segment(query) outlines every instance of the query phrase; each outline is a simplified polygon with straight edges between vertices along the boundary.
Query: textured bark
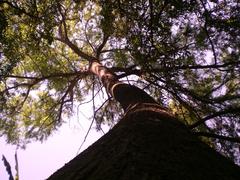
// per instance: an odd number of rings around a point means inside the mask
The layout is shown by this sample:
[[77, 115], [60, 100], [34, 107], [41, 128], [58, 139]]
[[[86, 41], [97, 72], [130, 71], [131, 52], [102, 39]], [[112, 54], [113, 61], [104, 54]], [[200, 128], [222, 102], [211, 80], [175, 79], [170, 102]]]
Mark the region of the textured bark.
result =
[[121, 83], [120, 82], [115, 74], [110, 71], [109, 69], [102, 65], [98, 62], [97, 61], [93, 61], [90, 66], [89, 69], [90, 71], [98, 77], [99, 77], [107, 91], [112, 95], [113, 95], [112, 89], [114, 85], [119, 84], [117, 83]]
[[209, 179], [236, 180], [240, 180], [240, 168], [227, 159], [216, 152], [200, 141], [182, 124], [167, 112], [161, 109], [158, 105], [152, 104], [138, 104], [128, 112], [124, 118], [108, 133], [87, 149], [52, 175], [48, 180], [139, 180], [205, 180]]
[[184, 125], [164, 109], [157, 104], [152, 98], [139, 88], [129, 85], [121, 83], [114, 74], [109, 71], [108, 69], [97, 62], [93, 62], [89, 69], [100, 78], [108, 91], [121, 105], [126, 113], [123, 119], [111, 130], [86, 150], [49, 177], [49, 180], [204, 180], [210, 179], [233, 180], [240, 180], [240, 168], [232, 163], [231, 161], [222, 156], [195, 137]]
[[142, 90], [134, 86], [120, 82], [115, 74], [110, 71], [109, 69], [97, 62], [93, 62], [90, 67], [91, 72], [98, 76], [101, 80], [103, 82], [104, 86], [107, 90], [114, 98], [116, 100], [121, 104], [122, 108], [126, 111], [136, 104], [139, 103], [156, 103], [155, 100]]

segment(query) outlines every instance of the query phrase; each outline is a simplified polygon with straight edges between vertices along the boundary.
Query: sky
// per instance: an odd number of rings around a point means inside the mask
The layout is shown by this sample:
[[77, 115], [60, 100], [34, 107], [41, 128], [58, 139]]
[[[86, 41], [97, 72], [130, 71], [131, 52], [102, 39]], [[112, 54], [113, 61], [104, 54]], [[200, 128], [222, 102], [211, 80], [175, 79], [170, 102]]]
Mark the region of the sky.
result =
[[[57, 170], [76, 156], [91, 123], [91, 120], [86, 118], [87, 114], [82, 113], [91, 112], [90, 107], [85, 106], [81, 111], [79, 118], [74, 117], [70, 119], [57, 131], [45, 141], [43, 143], [39, 142], [35, 142], [28, 144], [26, 150], [18, 150], [19, 174], [20, 180], [44, 180]], [[8, 145], [5, 143], [5, 139], [1, 136], [0, 141], [0, 180], [8, 180], [8, 175], [3, 164], [2, 157], [3, 153], [7, 159], [10, 163], [12, 167], [13, 175], [15, 175], [15, 162], [14, 160], [15, 146]], [[81, 152], [103, 135], [103, 132], [97, 132], [93, 126], [84, 144], [81, 149]], [[102, 127], [106, 133], [108, 130], [108, 126]]]

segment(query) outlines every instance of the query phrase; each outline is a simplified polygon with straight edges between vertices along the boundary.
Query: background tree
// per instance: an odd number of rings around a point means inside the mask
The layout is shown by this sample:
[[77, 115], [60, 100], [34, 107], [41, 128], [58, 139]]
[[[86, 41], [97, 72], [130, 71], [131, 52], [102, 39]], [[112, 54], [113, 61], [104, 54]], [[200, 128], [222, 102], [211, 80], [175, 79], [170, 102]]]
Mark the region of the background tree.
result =
[[[74, 114], [78, 106], [89, 101], [85, 98], [89, 93], [92, 97], [94, 114], [94, 119], [100, 130], [103, 123], [115, 124], [122, 112], [119, 106], [105, 91], [102, 83], [89, 68], [93, 61], [98, 61], [110, 71], [116, 74], [115, 78], [144, 89], [162, 106], [169, 109], [197, 135], [207, 137], [202, 139], [207, 143], [239, 164], [239, 115], [240, 109], [239, 62], [239, 4], [236, 0], [226, 1], [173, 1], [144, 0], [122, 1], [118, 0], [72, 1], [68, 0], [48, 1], [22, 0], [24, 1], [4, 0], [0, 2], [0, 49], [1, 53], [0, 116], [0, 133], [6, 137], [8, 142], [23, 147], [32, 140], [44, 140], [70, 116]], [[100, 99], [98, 103], [94, 100], [98, 95]]]

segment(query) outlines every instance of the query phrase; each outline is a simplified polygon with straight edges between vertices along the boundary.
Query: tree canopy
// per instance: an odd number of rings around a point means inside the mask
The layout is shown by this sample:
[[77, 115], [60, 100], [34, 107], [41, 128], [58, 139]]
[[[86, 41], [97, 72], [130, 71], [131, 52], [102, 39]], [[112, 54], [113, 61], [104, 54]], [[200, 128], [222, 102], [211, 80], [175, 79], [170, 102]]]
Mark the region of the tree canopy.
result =
[[[121, 109], [105, 91], [100, 80], [89, 71], [89, 64], [92, 60], [97, 59], [120, 79], [143, 89], [156, 99], [159, 104], [169, 109], [197, 135], [206, 137], [202, 139], [211, 146], [239, 163], [240, 123], [240, 61], [239, 57], [240, 37], [240, 25], [239, 2], [235, 0], [179, 0], [131, 0], [127, 1], [121, 0], [40, 0], [1, 0], [0, 6], [0, 134], [5, 136], [8, 142], [23, 147], [32, 140], [44, 140], [68, 118], [76, 113], [83, 103], [92, 102], [94, 112], [93, 117], [100, 130], [102, 123], [114, 124], [121, 115]], [[98, 97], [98, 101], [93, 100]]]

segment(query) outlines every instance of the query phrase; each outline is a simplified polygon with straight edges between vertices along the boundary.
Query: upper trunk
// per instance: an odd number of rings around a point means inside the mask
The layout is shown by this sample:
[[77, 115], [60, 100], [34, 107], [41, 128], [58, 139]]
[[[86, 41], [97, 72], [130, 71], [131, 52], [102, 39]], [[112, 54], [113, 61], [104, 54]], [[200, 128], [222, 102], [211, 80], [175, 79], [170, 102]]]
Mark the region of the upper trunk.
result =
[[219, 154], [195, 137], [188, 129], [169, 113], [161, 107], [149, 96], [143, 91], [136, 87], [119, 82], [116, 76], [100, 64], [95, 61], [91, 67], [91, 71], [100, 77], [108, 92], [112, 94], [115, 99], [120, 102], [126, 113], [123, 119], [111, 130], [90, 147], [52, 175], [48, 180], [163, 180], [198, 180], [209, 179], [236, 180], [240, 180], [240, 168]]
[[139, 103], [155, 103], [157, 102], [146, 93], [142, 90], [134, 86], [120, 82], [115, 74], [110, 71], [109, 69], [97, 62], [93, 62], [90, 67], [91, 72], [92, 72], [100, 78], [104, 86], [107, 90], [114, 98], [116, 100], [121, 104], [122, 108], [126, 111], [135, 105]]

